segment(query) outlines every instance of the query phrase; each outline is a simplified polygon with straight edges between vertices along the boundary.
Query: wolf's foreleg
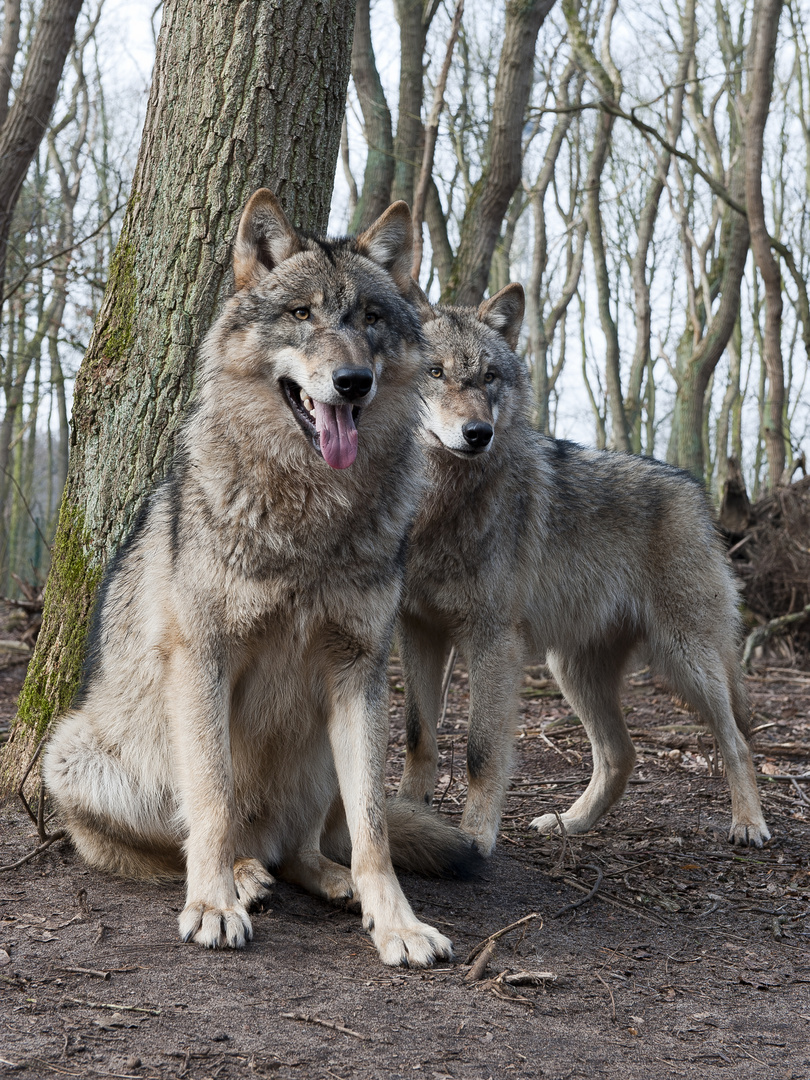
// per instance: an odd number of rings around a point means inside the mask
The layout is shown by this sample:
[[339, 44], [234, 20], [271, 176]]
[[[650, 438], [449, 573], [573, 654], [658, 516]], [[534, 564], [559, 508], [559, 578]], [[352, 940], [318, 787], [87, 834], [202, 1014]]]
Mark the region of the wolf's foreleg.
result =
[[180, 646], [173, 651], [166, 675], [167, 706], [172, 732], [180, 810], [186, 830], [187, 904], [179, 917], [180, 936], [185, 941], [192, 940], [208, 947], [243, 947], [252, 936], [252, 926], [244, 903], [238, 898], [234, 875], [235, 847], [235, 816], [233, 774], [229, 734], [230, 687], [222, 666], [222, 657], [211, 651]]
[[470, 707], [467, 756], [468, 796], [460, 827], [475, 839], [477, 846], [484, 855], [489, 855], [495, 846], [505, 794], [509, 782], [517, 715], [517, 695], [522, 672], [523, 648], [520, 636], [514, 629], [503, 627], [487, 632], [486, 641], [471, 643], [467, 650], [470, 690]]
[[446, 639], [423, 621], [404, 615], [400, 620], [398, 633], [405, 688], [406, 744], [405, 764], [399, 790], [400, 796], [430, 804], [433, 799], [438, 767], [438, 750], [436, 732], [441, 706], [442, 672], [448, 645]]
[[388, 841], [384, 783], [384, 767], [388, 738], [387, 694], [385, 670], [387, 655], [371, 659], [357, 658], [353, 664], [335, 673], [330, 704], [329, 735], [352, 843], [351, 877], [363, 911], [363, 925], [369, 932], [384, 964], [424, 967], [439, 959], [452, 957], [452, 943], [435, 929], [417, 920], [400, 887], [392, 866]]

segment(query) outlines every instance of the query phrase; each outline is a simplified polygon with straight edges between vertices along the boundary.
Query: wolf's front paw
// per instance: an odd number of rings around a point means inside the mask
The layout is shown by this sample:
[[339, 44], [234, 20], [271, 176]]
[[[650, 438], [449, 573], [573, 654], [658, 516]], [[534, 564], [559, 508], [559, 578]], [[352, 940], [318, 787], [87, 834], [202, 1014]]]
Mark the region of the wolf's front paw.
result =
[[749, 846], [761, 848], [766, 841], [770, 839], [771, 835], [763, 818], [756, 822], [744, 822], [732, 821], [728, 839], [730, 843], [742, 846]]
[[189, 902], [179, 917], [179, 926], [180, 936], [183, 941], [192, 941], [209, 948], [243, 948], [248, 940], [252, 939], [253, 934], [251, 921], [243, 905], [239, 904], [226, 908], [213, 907], [203, 902]]
[[406, 927], [397, 927], [382, 931], [372, 926], [367, 926], [383, 963], [392, 966], [402, 966], [416, 968], [427, 967], [439, 960], [453, 960], [452, 944], [450, 940], [429, 925], [417, 921]]

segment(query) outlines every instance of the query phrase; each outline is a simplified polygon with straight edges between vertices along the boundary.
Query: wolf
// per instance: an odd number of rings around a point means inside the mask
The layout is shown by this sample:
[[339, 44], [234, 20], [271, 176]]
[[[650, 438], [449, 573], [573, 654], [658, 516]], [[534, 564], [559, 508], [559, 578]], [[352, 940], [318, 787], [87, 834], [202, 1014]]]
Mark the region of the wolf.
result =
[[[621, 677], [631, 655], [643, 650], [650, 665], [709, 726], [722, 752], [731, 792], [731, 841], [760, 847], [768, 838], [746, 736], [748, 712], [738, 656], [738, 594], [714, 529], [703, 490], [687, 473], [649, 458], [589, 449], [539, 434], [529, 423], [530, 387], [526, 369], [515, 353], [524, 307], [522, 286], [512, 283], [476, 309], [421, 305], [428, 366], [422, 379], [423, 427], [429, 482], [410, 536], [399, 635], [406, 692], [406, 758], [399, 794], [431, 803], [437, 774], [436, 725], [444, 660], [451, 645], [458, 647], [469, 669], [468, 796], [461, 823], [485, 855], [494, 848], [509, 772], [523, 663], [545, 657], [567, 700], [579, 716], [592, 744], [593, 772], [585, 792], [560, 816], [567, 833], [584, 833], [621, 797], [636, 758], [620, 704]], [[557, 815], [546, 814], [531, 821], [532, 828], [546, 833], [557, 827]]]
[[[264, 904], [274, 880], [269, 868], [324, 899], [357, 901], [383, 963], [424, 966], [452, 954], [449, 939], [415, 917], [392, 870], [384, 790], [384, 762], [388, 739], [387, 664], [403, 579], [405, 537], [420, 495], [420, 453], [415, 436], [422, 337], [418, 316], [408, 299], [412, 235], [408, 206], [397, 202], [357, 238], [330, 241], [296, 232], [272, 193], [262, 188], [248, 202], [239, 221], [233, 260], [235, 290], [203, 343], [197, 404], [183, 428], [169, 476], [157, 488], [102, 583], [80, 697], [54, 730], [43, 759], [43, 779], [80, 854], [94, 866], [129, 876], [186, 875], [186, 903], [179, 917], [180, 937], [210, 947], [242, 947], [253, 934], [248, 910]], [[322, 830], [341, 800], [351, 841], [351, 870], [327, 858], [321, 851]], [[460, 854], [444, 835], [439, 860]]]

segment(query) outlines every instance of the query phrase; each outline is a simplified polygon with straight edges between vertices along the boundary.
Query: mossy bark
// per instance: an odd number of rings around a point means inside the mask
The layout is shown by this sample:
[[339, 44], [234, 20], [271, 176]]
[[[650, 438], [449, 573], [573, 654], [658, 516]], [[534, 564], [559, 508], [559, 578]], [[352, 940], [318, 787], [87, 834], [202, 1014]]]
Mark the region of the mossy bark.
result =
[[176, 432], [193, 389], [196, 351], [229, 284], [230, 248], [242, 206], [258, 186], [273, 188], [291, 220], [305, 229], [321, 231], [327, 222], [350, 64], [354, 0], [314, 0], [306, 6], [292, 0], [247, 0], [239, 4], [211, 4], [204, 0], [169, 0], [165, 5], [146, 120], [131, 196], [101, 310], [75, 388], [69, 468], [46, 593], [43, 626], [28, 673], [2, 769], [3, 787], [13, 787], [52, 720], [67, 708], [78, 685], [92, 603], [106, 563], [130, 529], [145, 495], [165, 474], [173, 452]]

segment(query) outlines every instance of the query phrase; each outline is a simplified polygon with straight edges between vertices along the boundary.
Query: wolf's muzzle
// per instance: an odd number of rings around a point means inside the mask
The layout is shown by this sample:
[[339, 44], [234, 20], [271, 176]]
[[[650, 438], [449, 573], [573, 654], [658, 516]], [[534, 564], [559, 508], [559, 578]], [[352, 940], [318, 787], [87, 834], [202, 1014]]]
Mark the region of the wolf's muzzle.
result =
[[353, 401], [367, 395], [372, 388], [374, 380], [374, 372], [369, 368], [356, 368], [344, 367], [333, 372], [332, 378], [333, 384], [338, 393], [347, 401]]

